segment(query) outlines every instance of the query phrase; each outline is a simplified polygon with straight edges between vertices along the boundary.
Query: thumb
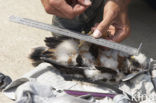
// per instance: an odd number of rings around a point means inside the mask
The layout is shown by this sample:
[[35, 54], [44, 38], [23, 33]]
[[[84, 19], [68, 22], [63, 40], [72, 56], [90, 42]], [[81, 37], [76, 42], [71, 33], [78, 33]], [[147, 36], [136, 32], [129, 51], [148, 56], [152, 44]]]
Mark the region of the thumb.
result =
[[95, 30], [92, 35], [94, 38], [98, 38], [102, 36], [104, 31], [106, 31], [111, 23], [112, 21], [111, 16], [106, 15], [106, 16], [100, 23]]
[[97, 27], [95, 31], [94, 31], [92, 35], [94, 38], [98, 38], [101, 37], [103, 32], [107, 30], [109, 26], [118, 14], [120, 12], [118, 10], [114, 8], [114, 4], [110, 4], [112, 3], [108, 4], [110, 3], [106, 4], [105, 8], [104, 9], [104, 14], [103, 19]]
[[79, 3], [82, 5], [87, 6], [87, 7], [91, 5], [91, 1], [89, 0], [78, 0], [78, 4]]

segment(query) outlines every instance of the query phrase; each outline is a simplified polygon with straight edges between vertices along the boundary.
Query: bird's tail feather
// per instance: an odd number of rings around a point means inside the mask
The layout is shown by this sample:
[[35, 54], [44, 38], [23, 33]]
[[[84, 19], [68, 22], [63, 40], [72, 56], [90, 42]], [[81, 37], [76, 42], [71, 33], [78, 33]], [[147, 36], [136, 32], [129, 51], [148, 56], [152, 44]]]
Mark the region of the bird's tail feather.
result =
[[44, 52], [46, 51], [46, 47], [36, 47], [38, 48], [34, 48], [32, 52], [29, 56], [29, 59], [33, 60], [32, 61], [32, 65], [35, 66], [36, 66], [42, 62], [43, 62], [40, 58], [42, 57]]

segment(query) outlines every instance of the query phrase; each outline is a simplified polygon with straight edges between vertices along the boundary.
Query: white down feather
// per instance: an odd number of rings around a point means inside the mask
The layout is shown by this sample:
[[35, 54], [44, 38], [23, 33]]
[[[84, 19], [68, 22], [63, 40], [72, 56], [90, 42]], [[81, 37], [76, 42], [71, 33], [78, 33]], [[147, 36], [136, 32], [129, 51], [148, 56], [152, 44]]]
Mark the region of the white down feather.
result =
[[141, 65], [146, 65], [146, 62], [147, 58], [144, 54], [140, 53], [138, 55], [134, 56], [134, 59], [138, 61]]
[[72, 40], [66, 40], [64, 41], [57, 46], [56, 49], [55, 53], [54, 53], [56, 57], [56, 61], [63, 64], [67, 64], [67, 62], [71, 56], [73, 60], [74, 62], [75, 60], [75, 64], [76, 63], [75, 59], [76, 61], [75, 57], [76, 59], [78, 52], [77, 54], [78, 50], [78, 43], [76, 41]]
[[105, 67], [113, 69], [117, 69], [118, 63], [117, 56], [117, 52], [115, 52], [110, 50], [108, 51], [100, 51], [102, 52], [100, 57], [100, 61], [102, 66]]

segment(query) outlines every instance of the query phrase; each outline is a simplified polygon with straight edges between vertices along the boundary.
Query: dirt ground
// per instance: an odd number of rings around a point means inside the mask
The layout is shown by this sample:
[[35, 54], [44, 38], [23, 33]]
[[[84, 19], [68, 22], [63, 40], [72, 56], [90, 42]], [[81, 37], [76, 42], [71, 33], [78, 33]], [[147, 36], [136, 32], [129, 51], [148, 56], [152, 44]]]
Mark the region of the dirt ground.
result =
[[[52, 16], [45, 13], [45, 12], [39, 0], [8, 0], [6, 1], [0, 0], [0, 26], [0, 72], [4, 73], [4, 74], [8, 75], [14, 80], [20, 77], [24, 74], [33, 69], [31, 62], [28, 58], [28, 56], [31, 51], [31, 49], [40, 46], [44, 46], [44, 42], [43, 41], [45, 37], [51, 36], [51, 33], [49, 32], [21, 25], [10, 22], [8, 18], [11, 14], [12, 15], [29, 18], [32, 19], [47, 23], [51, 23]], [[0, 103], [10, 103], [12, 102], [7, 100], [9, 99], [1, 94], [0, 94]]]
[[[44, 46], [44, 42], [43, 41], [45, 37], [51, 36], [51, 33], [49, 32], [33, 28], [9, 22], [8, 18], [11, 14], [12, 15], [28, 18], [36, 20], [47, 23], [51, 23], [52, 16], [45, 13], [45, 12], [39, 0], [9, 0], [3, 1], [5, 0], [0, 0], [0, 14], [1, 12], [0, 19], [0, 72], [1, 72], [7, 75], [8, 75], [14, 80], [20, 77], [33, 69], [31, 62], [28, 58], [28, 56], [31, 51], [31, 49], [40, 46]], [[131, 23], [132, 30], [131, 35], [128, 39], [123, 42], [134, 47], [138, 47], [141, 41], [143, 44], [143, 50], [142, 50], [148, 57], [152, 57], [155, 58], [156, 56], [156, 45], [155, 47], [156, 41], [156, 11], [155, 11], [149, 7], [146, 3], [140, 0], [135, 0], [135, 2], [130, 5], [129, 15]], [[0, 103], [12, 103], [14, 102], [10, 100], [2, 94], [0, 94]]]

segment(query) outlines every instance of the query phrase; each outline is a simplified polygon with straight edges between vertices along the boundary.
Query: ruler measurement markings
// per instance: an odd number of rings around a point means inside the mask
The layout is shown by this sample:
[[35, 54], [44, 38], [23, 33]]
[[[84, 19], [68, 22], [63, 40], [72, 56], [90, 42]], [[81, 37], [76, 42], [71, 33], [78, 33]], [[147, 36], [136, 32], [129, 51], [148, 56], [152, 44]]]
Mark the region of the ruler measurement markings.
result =
[[10, 19], [10, 21], [16, 22], [22, 24], [29, 26], [30, 26], [41, 29], [49, 31], [60, 34], [66, 36], [82, 40], [90, 42], [96, 44], [103, 46], [104, 46], [114, 49], [125, 52], [131, 55], [137, 55], [138, 51], [136, 48], [131, 47], [120, 44], [110, 41], [103, 39], [95, 39], [92, 37], [87, 35], [83, 35], [79, 33], [77, 33], [64, 29], [59, 28], [51, 25], [49, 24], [43, 23], [36, 21], [24, 18], [22, 18], [11, 16]]

